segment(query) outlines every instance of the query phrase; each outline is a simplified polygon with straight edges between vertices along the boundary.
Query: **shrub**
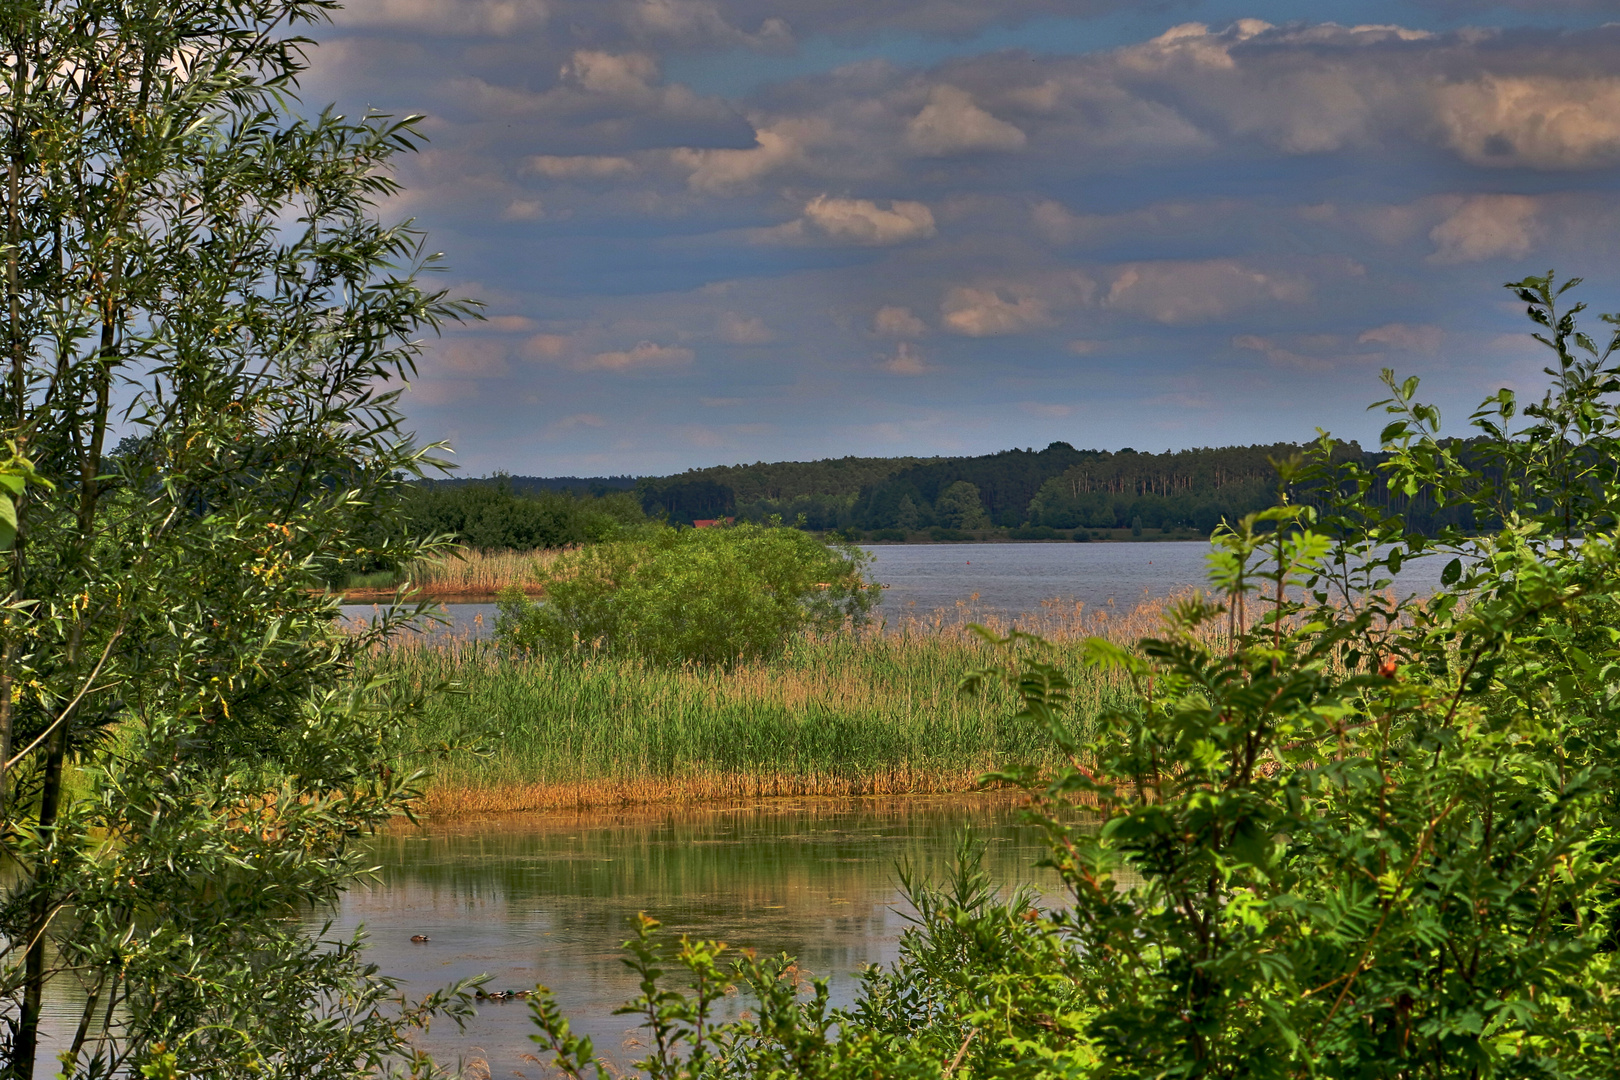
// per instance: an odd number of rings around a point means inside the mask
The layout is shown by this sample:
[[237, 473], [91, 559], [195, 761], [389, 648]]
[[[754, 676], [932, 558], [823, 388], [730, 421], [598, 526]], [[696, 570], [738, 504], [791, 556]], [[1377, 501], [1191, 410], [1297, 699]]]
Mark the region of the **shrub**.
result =
[[775, 655], [798, 631], [836, 627], [848, 619], [863, 620], [880, 593], [863, 575], [869, 556], [850, 545], [825, 542], [795, 528], [741, 524], [734, 527], [660, 530], [647, 539], [614, 541], [564, 555], [548, 567], [539, 581], [544, 591], [543, 603], [529, 601], [513, 588], [501, 594], [496, 634], [505, 649], [553, 654], [587, 652], [639, 656], [659, 664], [726, 664]]

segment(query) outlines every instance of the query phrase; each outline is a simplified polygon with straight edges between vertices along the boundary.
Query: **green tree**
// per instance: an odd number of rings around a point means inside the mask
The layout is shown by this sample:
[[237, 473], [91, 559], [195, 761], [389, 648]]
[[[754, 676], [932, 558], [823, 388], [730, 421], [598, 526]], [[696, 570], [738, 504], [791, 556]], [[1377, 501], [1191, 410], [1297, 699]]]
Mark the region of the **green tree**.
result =
[[335, 603], [317, 587], [357, 561], [409, 561], [423, 549], [391, 527], [400, 480], [427, 462], [402, 429], [397, 387], [413, 373], [419, 335], [466, 310], [416, 281], [431, 260], [408, 225], [379, 223], [373, 206], [395, 190], [388, 164], [414, 143], [413, 119], [298, 117], [287, 110], [305, 43], [286, 28], [322, 17], [329, 5], [308, 0], [225, 0], [203, 5], [72, 0], [21, 0], [0, 12], [0, 131], [6, 163], [0, 210], [5, 239], [0, 428], [39, 478], [0, 474], [14, 505], [15, 543], [0, 559], [6, 609], [0, 620], [0, 988], [4, 1077], [37, 1077], [42, 1004], [51, 984], [75, 984], [84, 1004], [60, 1067], [67, 1076], [372, 1075], [390, 1056], [413, 1059], [402, 1032], [447, 1001], [401, 1010], [353, 941], [318, 941], [288, 916], [331, 900], [358, 865], [350, 841], [408, 806], [415, 779], [389, 769], [399, 708], [387, 687], [350, 683], [354, 658], [409, 614], [398, 611], [361, 636], [337, 632]]
[[966, 481], [956, 481], [941, 491], [935, 502], [936, 517], [947, 527], [968, 530], [986, 528], [990, 525], [977, 486]]
[[496, 637], [509, 649], [553, 654], [594, 653], [641, 657], [656, 663], [726, 664], [776, 655], [792, 635], [808, 629], [835, 629], [849, 619], [863, 620], [880, 593], [862, 574], [868, 556], [852, 545], [824, 542], [797, 529], [743, 524], [728, 528], [664, 529], [645, 539], [608, 542], [565, 555], [550, 564], [540, 581], [545, 601], [535, 604], [514, 588], [501, 595]]

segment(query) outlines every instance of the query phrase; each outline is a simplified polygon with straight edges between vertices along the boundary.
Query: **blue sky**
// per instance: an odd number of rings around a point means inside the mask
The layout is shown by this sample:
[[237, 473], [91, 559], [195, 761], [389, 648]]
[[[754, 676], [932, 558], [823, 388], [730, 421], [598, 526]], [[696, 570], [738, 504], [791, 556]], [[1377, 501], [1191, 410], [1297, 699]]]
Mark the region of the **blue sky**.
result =
[[1580, 294], [1601, 312], [1620, 308], [1620, 0], [1505, 4], [1444, 0], [1124, 2], [1109, 0], [357, 0], [316, 32], [305, 102], [423, 114], [430, 145], [399, 168], [406, 191], [383, 212], [416, 218], [452, 267], [445, 283], [485, 303], [489, 319], [431, 342], [406, 404], [420, 438], [449, 441], [465, 474], [659, 474], [719, 463], [861, 455], [979, 453], [1064, 440], [1082, 447], [1156, 449], [1308, 438], [1319, 427], [1370, 442], [1381, 367], [1417, 375], [1453, 425], [1500, 385], [1535, 393], [1543, 364], [1501, 282], [1553, 268], [1588, 279]]

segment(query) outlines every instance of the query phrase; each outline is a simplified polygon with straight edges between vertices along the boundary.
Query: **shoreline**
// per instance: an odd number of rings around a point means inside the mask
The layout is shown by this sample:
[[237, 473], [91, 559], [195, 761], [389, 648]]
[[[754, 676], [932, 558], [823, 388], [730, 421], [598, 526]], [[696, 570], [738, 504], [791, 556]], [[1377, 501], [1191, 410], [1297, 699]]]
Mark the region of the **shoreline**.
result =
[[1018, 789], [981, 786], [980, 781], [992, 765], [968, 769], [934, 770], [902, 767], [859, 772], [853, 775], [711, 772], [676, 778], [648, 776], [553, 782], [549, 781], [494, 783], [429, 781], [415, 810], [425, 822], [449, 821], [471, 815], [487, 817], [511, 814], [611, 812], [635, 809], [687, 809], [761, 800], [795, 799], [912, 798], [1013, 795]]

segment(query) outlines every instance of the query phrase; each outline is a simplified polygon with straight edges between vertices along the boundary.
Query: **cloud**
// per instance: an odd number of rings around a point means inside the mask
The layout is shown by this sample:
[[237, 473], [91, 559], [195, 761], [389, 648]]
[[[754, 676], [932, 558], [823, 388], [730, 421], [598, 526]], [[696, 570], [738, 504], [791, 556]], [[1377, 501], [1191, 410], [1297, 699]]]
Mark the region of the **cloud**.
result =
[[1149, 262], [1130, 264], [1118, 270], [1104, 303], [1114, 309], [1139, 314], [1167, 325], [1217, 320], [1239, 310], [1266, 303], [1300, 303], [1311, 295], [1310, 281], [1296, 273], [1264, 273], [1233, 259]]
[[928, 156], [943, 156], [966, 153], [1003, 152], [1022, 150], [1027, 141], [1026, 133], [1015, 125], [997, 118], [976, 104], [971, 94], [954, 86], [937, 84], [930, 90], [928, 102], [906, 126], [905, 144], [915, 152]]
[[1066, 350], [1072, 354], [1082, 356], [1094, 354], [1104, 347], [1104, 342], [1091, 339], [1072, 339], [1065, 346]]
[[1445, 85], [1437, 91], [1437, 117], [1444, 130], [1446, 142], [1466, 160], [1476, 165], [1526, 167], [1541, 169], [1582, 169], [1610, 165], [1620, 158], [1620, 78], [1563, 78], [1549, 75], [1499, 76], [1489, 73], [1477, 79]]
[[433, 355], [434, 363], [429, 367], [435, 374], [446, 372], [464, 378], [485, 378], [502, 376], [509, 372], [506, 341], [495, 338], [481, 337], [477, 338], [461, 338], [447, 342], [435, 349]]
[[574, 155], [568, 156], [536, 155], [528, 158], [526, 164], [527, 171], [553, 179], [575, 180], [580, 179], [602, 179], [626, 175], [635, 171], [635, 166], [627, 157], [608, 155]]
[[1537, 202], [1534, 198], [1516, 195], [1479, 195], [1469, 198], [1445, 220], [1431, 230], [1428, 237], [1436, 244], [1436, 251], [1428, 257], [1430, 262], [1442, 264], [1467, 262], [1499, 257], [1520, 257], [1530, 252], [1538, 234]]
[[577, 413], [566, 416], [552, 426], [561, 430], [567, 430], [580, 427], [601, 428], [607, 426], [607, 420], [598, 414], [590, 413]]
[[516, 221], [528, 221], [537, 220], [543, 216], [543, 206], [541, 201], [537, 199], [515, 199], [508, 203], [501, 216], [503, 220]]
[[795, 43], [790, 24], [780, 17], [764, 18], [755, 33], [746, 33], [728, 21], [714, 0], [638, 0], [629, 9], [625, 21], [631, 31], [642, 36], [662, 39], [690, 47], [743, 46], [763, 51], [780, 52], [791, 50]]
[[684, 347], [659, 345], [649, 341], [643, 341], [626, 350], [600, 352], [593, 355], [581, 366], [586, 369], [621, 371], [682, 366], [689, 364], [694, 358], [693, 350]]
[[353, 0], [333, 13], [333, 24], [344, 27], [384, 28], [432, 33], [436, 35], [506, 37], [542, 29], [550, 18], [550, 5], [544, 0]]
[[926, 325], [908, 307], [896, 306], [886, 306], [879, 309], [874, 315], [872, 321], [872, 331], [882, 335], [898, 337], [913, 337], [920, 336], [926, 332]]
[[1331, 369], [1333, 365], [1329, 360], [1300, 353], [1280, 346], [1270, 339], [1255, 335], [1240, 335], [1233, 338], [1231, 344], [1237, 348], [1259, 352], [1274, 366], [1308, 372], [1323, 372]]
[[1366, 330], [1357, 337], [1357, 344], [1378, 344], [1402, 351], [1428, 353], [1436, 352], [1444, 337], [1444, 332], [1440, 327], [1431, 325], [1413, 325], [1402, 323], [1391, 323]]
[[701, 149], [682, 147], [672, 151], [671, 158], [675, 165], [688, 171], [688, 187], [693, 191], [707, 194], [724, 195], [754, 187], [766, 176], [789, 165], [804, 160], [804, 151], [801, 140], [808, 130], [820, 127], [817, 121], [805, 123], [788, 122], [756, 130], [756, 146], [741, 149], [727, 148]]
[[911, 376], [924, 375], [933, 369], [911, 343], [901, 342], [893, 355], [883, 357], [878, 367], [892, 374]]
[[568, 350], [572, 340], [567, 336], [549, 333], [541, 333], [531, 337], [525, 342], [523, 351], [529, 358], [543, 360], [552, 360], [562, 357]]
[[983, 337], [1019, 333], [1050, 325], [1052, 321], [1046, 302], [1036, 296], [1007, 289], [958, 286], [951, 289], [942, 300], [940, 307], [945, 327], [955, 333], [971, 337]]
[[534, 320], [525, 316], [511, 315], [495, 315], [477, 323], [459, 324], [470, 328], [484, 327], [496, 330], [510, 332], [518, 332], [536, 329]]
[[775, 340], [775, 335], [759, 317], [745, 317], [735, 312], [728, 311], [721, 315], [718, 325], [718, 335], [722, 341], [736, 345], [761, 345]]
[[872, 200], [837, 198], [820, 195], [807, 202], [800, 221], [812, 231], [836, 242], [868, 246], [885, 246], [930, 238], [936, 235], [935, 217], [924, 203], [893, 199], [885, 209]]
[[1036, 416], [1049, 419], [1060, 419], [1071, 415], [1074, 411], [1073, 406], [1062, 404], [1034, 402], [1020, 402], [1019, 407], [1024, 411]]

